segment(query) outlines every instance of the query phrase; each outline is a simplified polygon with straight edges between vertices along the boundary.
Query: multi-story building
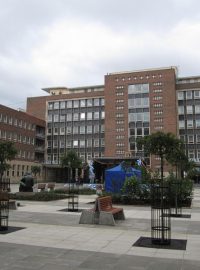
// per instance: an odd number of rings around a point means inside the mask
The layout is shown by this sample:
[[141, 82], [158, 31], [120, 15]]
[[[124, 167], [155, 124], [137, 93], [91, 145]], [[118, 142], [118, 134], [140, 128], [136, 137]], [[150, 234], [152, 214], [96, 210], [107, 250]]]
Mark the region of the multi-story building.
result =
[[[10, 141], [14, 142], [15, 147], [18, 152], [16, 158], [10, 162], [10, 170], [6, 171], [4, 176], [10, 178], [12, 182], [18, 182], [26, 172], [31, 172], [31, 167], [36, 165], [42, 167], [42, 163], [44, 162], [45, 138], [45, 121], [32, 116], [24, 112], [15, 110], [2, 105], [0, 105], [0, 141]], [[42, 168], [41, 173], [37, 176], [39, 181], [42, 177]]]
[[[198, 166], [200, 154], [200, 77], [180, 78], [176, 67], [163, 68], [124, 72], [109, 73], [105, 77], [105, 85], [75, 88], [55, 87], [42, 89], [49, 92], [50, 96], [30, 98], [27, 99], [27, 112], [41, 118], [46, 120], [47, 129], [46, 144], [46, 163], [54, 165], [59, 165], [60, 156], [68, 149], [76, 149], [79, 155], [86, 161], [92, 158], [123, 158], [127, 157], [144, 158], [153, 169], [161, 167], [159, 158], [155, 156], [150, 158], [145, 156], [142, 150], [137, 148], [136, 140], [139, 137], [147, 135], [157, 131], [170, 132], [184, 139], [186, 151], [190, 159], [196, 161]], [[165, 169], [166, 173], [169, 169], [166, 163]]]

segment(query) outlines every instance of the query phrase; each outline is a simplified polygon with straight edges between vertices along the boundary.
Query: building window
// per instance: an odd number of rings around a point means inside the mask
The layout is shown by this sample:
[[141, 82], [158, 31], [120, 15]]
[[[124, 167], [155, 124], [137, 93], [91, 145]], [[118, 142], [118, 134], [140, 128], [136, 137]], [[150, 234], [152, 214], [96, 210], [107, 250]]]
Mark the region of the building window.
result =
[[195, 124], [196, 124], [196, 128], [200, 128], [200, 119], [196, 119]]
[[200, 105], [195, 105], [195, 114], [200, 114]]
[[72, 114], [67, 114], [67, 121], [72, 121]]
[[189, 105], [187, 107], [187, 114], [192, 114], [193, 112], [193, 106]]
[[94, 147], [99, 147], [99, 139], [94, 139]]
[[86, 106], [86, 102], [83, 98], [83, 100], [80, 100], [80, 107], [85, 107]]
[[87, 120], [92, 120], [92, 112], [87, 112]]
[[81, 148], [85, 147], [85, 140], [80, 140], [80, 146]]
[[184, 100], [184, 92], [183, 91], [179, 91], [178, 94], [178, 100]]
[[72, 102], [73, 101], [69, 100], [67, 102], [67, 108], [72, 108]]
[[65, 115], [60, 115], [60, 122], [65, 122]]
[[99, 133], [99, 125], [94, 125], [94, 133]]
[[80, 120], [85, 120], [85, 113], [81, 113], [80, 116]]
[[73, 129], [73, 134], [78, 134], [78, 126], [74, 126]]
[[87, 106], [90, 107], [93, 105], [92, 100], [93, 99], [88, 99], [87, 102]]
[[100, 99], [94, 99], [94, 106], [99, 106], [99, 102], [100, 104], [99, 100]]
[[71, 126], [67, 126], [66, 129], [67, 134], [71, 134], [72, 132], [72, 127]]
[[80, 126], [80, 134], [85, 134], [85, 126]]
[[128, 94], [132, 94], [145, 93], [149, 93], [149, 84], [136, 84], [132, 85], [129, 85], [128, 88]]
[[58, 122], [59, 120], [59, 115], [54, 115], [54, 122]]
[[54, 109], [59, 109], [59, 102], [54, 102]]
[[187, 101], [188, 99], [192, 99], [192, 91], [186, 91], [186, 97]]
[[61, 101], [60, 104], [60, 108], [63, 109], [65, 108], [65, 101]]
[[91, 134], [92, 132], [92, 126], [90, 125], [91, 126], [87, 126], [87, 134]]
[[195, 155], [194, 150], [189, 150], [188, 153], [188, 158], [193, 160], [195, 157]]
[[94, 119], [99, 119], [99, 112], [94, 112]]
[[71, 141], [69, 140], [66, 141], [66, 146], [67, 148], [71, 148]]
[[200, 143], [200, 135], [196, 135], [196, 142], [199, 143]]
[[178, 114], [181, 115], [179, 114], [184, 114], [184, 106], [179, 106], [178, 109]]
[[187, 128], [193, 128], [193, 120], [187, 120]]
[[73, 143], [73, 147], [78, 147], [78, 140], [74, 140]]
[[188, 135], [188, 143], [194, 143], [194, 136], [192, 135]]
[[200, 91], [199, 90], [195, 90], [197, 91], [194, 91], [194, 97], [195, 99], [199, 99], [200, 97]]
[[73, 115], [73, 119], [74, 121], [78, 121], [79, 119], [79, 114], [78, 113], [74, 113]]
[[92, 147], [92, 139], [88, 139], [87, 142], [87, 147]]

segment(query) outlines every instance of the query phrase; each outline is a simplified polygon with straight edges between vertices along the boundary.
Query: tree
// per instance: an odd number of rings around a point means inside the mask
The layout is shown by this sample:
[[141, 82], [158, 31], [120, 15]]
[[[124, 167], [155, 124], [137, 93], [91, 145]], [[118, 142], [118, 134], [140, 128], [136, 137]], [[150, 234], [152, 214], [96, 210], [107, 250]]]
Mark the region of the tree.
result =
[[150, 135], [146, 136], [142, 138], [137, 139], [137, 146], [140, 147], [144, 146], [144, 150], [147, 154], [151, 154], [156, 155], [160, 157], [160, 165], [161, 177], [161, 181], [163, 184], [163, 175], [164, 159], [171, 153], [173, 153], [173, 151], [177, 146], [178, 141], [174, 134], [170, 133], [157, 132]]
[[13, 142], [8, 142], [0, 141], [0, 182], [2, 182], [3, 175], [5, 171], [9, 169], [10, 165], [6, 162], [13, 160], [15, 157], [17, 153], [17, 151], [15, 147]]
[[78, 157], [77, 153], [73, 150], [70, 150], [62, 156], [60, 161], [61, 161], [62, 168], [63, 167], [67, 167], [71, 170], [72, 168], [72, 178], [75, 174], [74, 173], [76, 168], [81, 168], [82, 166], [82, 160]]
[[169, 152], [166, 156], [166, 160], [172, 165], [176, 167], [176, 178], [180, 177], [181, 176], [181, 172], [184, 168], [185, 171], [187, 166], [188, 166], [188, 162], [189, 162], [188, 158], [185, 153], [184, 146], [183, 142], [179, 139], [176, 139], [176, 142], [174, 146], [173, 151]]
[[35, 165], [31, 167], [31, 172], [35, 175], [33, 176], [37, 177], [35, 176], [41, 172], [41, 167], [37, 165]]

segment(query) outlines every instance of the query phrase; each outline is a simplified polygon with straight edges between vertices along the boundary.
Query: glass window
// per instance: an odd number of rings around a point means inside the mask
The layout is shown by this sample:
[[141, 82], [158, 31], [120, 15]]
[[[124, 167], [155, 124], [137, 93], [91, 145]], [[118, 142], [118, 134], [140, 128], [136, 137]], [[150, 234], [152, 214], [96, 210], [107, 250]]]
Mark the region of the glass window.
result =
[[84, 100], [80, 100], [80, 107], [85, 107], [86, 105], [86, 103], [85, 98]]
[[65, 133], [65, 129], [66, 128], [62, 127], [60, 129], [60, 134], [64, 134]]
[[88, 134], [92, 133], [92, 126], [90, 125], [91, 126], [87, 126], [87, 132]]
[[71, 114], [67, 114], [67, 121], [72, 121], [72, 114], [70, 113]]
[[59, 120], [59, 115], [56, 115], [55, 113], [54, 118], [54, 122], [58, 122]]
[[66, 141], [66, 146], [67, 148], [71, 148], [71, 141], [69, 140]]
[[198, 90], [194, 91], [194, 98], [200, 98], [200, 91], [199, 90], [197, 91]]
[[101, 101], [101, 105], [104, 106], [105, 104], [105, 99], [102, 98]]
[[140, 136], [142, 135], [142, 128], [137, 128], [137, 135]]
[[129, 108], [133, 108], [134, 106], [134, 99], [128, 99], [128, 106]]
[[200, 119], [196, 119], [195, 124], [196, 122], [196, 128], [200, 128]]
[[188, 135], [188, 143], [194, 143], [194, 136], [192, 135]]
[[74, 126], [73, 129], [73, 134], [78, 134], [78, 126]]
[[149, 128], [144, 128], [144, 136], [149, 135]]
[[54, 103], [50, 102], [48, 104], [48, 109], [53, 109], [53, 104]]
[[149, 112], [144, 112], [143, 115], [143, 121], [145, 122], [149, 122], [150, 121], [150, 117]]
[[186, 91], [186, 99], [192, 99], [192, 91]]
[[94, 128], [94, 133], [98, 133], [99, 131], [99, 125], [95, 125]]
[[93, 105], [92, 100], [93, 99], [88, 99], [87, 102], [87, 106], [90, 107]]
[[99, 147], [99, 139], [94, 139], [94, 147]]
[[192, 114], [193, 112], [193, 106], [189, 105], [187, 107], [187, 114]]
[[81, 113], [80, 116], [80, 120], [85, 120], [85, 113]]
[[80, 140], [80, 147], [85, 147], [85, 140]]
[[92, 120], [92, 112], [87, 112], [87, 120]]
[[196, 142], [199, 143], [200, 143], [200, 135], [196, 135]]
[[64, 109], [65, 107], [65, 101], [61, 101], [60, 104], [60, 108]]
[[101, 140], [101, 146], [104, 146], [105, 145], [105, 141], [103, 137]]
[[87, 142], [87, 147], [92, 147], [92, 139], [88, 139]]
[[85, 126], [80, 126], [80, 134], [84, 134], [85, 132]]
[[189, 149], [188, 154], [189, 159], [194, 159], [195, 157], [194, 150], [190, 150]]
[[180, 114], [184, 114], [184, 106], [179, 106], [178, 109], [178, 113]]
[[101, 125], [101, 133], [104, 133], [105, 131], [105, 126], [103, 125]]
[[99, 119], [99, 112], [94, 112], [94, 119]]
[[78, 140], [74, 140], [73, 143], [73, 147], [78, 147]]
[[48, 122], [52, 122], [52, 115], [48, 115], [48, 119], [47, 120]]
[[74, 121], [78, 121], [79, 119], [79, 114], [78, 113], [74, 113], [73, 115], [73, 119]]
[[105, 111], [102, 111], [101, 114], [101, 118], [104, 119], [105, 117]]
[[94, 106], [99, 106], [99, 99], [97, 98], [98, 99], [94, 99]]
[[64, 140], [63, 142], [61, 139], [60, 144], [60, 148], [64, 148], [65, 146]]
[[74, 105], [73, 103], [74, 107], [74, 108], [78, 108], [79, 106], [79, 100], [74, 100]]
[[187, 120], [187, 128], [193, 128], [193, 120]]
[[70, 100], [68, 101], [67, 102], [67, 108], [72, 108], [72, 101]]
[[71, 126], [67, 126], [66, 129], [67, 134], [71, 134], [72, 130], [72, 127]]
[[60, 115], [60, 122], [65, 122], [65, 115]]
[[185, 121], [180, 120], [179, 123], [179, 128], [185, 128]]
[[149, 93], [149, 84], [137, 84], [133, 85], [129, 85], [128, 88], [128, 94], [132, 94], [143, 93]]
[[54, 109], [59, 109], [59, 102], [54, 102]]
[[179, 91], [178, 94], [178, 100], [184, 100], [184, 92], [183, 91]]
[[200, 105], [195, 105], [195, 113], [198, 114], [200, 113]]

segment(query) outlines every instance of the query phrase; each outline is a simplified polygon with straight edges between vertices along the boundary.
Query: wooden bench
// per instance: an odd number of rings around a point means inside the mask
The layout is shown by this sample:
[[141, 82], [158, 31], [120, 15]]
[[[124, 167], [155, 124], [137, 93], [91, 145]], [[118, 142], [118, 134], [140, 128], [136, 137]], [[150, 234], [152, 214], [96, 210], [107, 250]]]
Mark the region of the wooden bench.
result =
[[38, 183], [37, 186], [37, 190], [40, 191], [45, 191], [46, 187], [46, 183]]
[[46, 186], [47, 191], [53, 191], [55, 188], [55, 183], [51, 182], [53, 183], [47, 183]]
[[125, 218], [123, 208], [113, 207], [112, 204], [112, 198], [111, 196], [107, 196], [105, 197], [101, 197], [97, 198], [97, 205], [99, 213], [99, 224], [104, 225], [115, 225], [115, 219], [121, 220], [125, 220]]

